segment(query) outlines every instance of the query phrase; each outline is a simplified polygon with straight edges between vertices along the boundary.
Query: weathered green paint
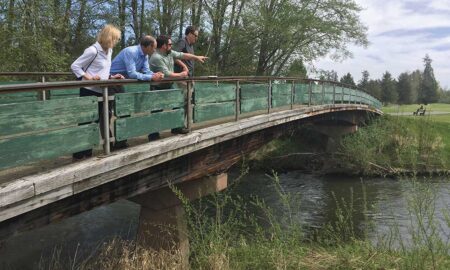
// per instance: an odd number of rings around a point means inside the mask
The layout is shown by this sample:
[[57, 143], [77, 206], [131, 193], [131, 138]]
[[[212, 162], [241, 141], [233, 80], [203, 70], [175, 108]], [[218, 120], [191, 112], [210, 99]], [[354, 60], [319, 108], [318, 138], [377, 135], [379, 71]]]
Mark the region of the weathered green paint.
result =
[[150, 133], [157, 132], [173, 128], [184, 127], [184, 109], [178, 109], [171, 111], [154, 113], [147, 115], [142, 116], [128, 117], [116, 119], [115, 124], [115, 135], [117, 140], [121, 141], [130, 138], [145, 135]]
[[266, 109], [268, 108], [268, 103], [267, 98], [259, 98], [255, 99], [249, 99], [241, 100], [241, 113], [253, 112], [254, 111]]
[[0, 140], [0, 169], [24, 164], [33, 161], [52, 158], [92, 148], [99, 144], [99, 129], [98, 124], [90, 124], [86, 125], [78, 126], [36, 134], [28, 135]]
[[194, 108], [194, 122], [199, 122], [220, 118], [235, 115], [235, 109], [236, 109], [234, 100], [229, 102], [217, 103], [213, 103], [201, 105], [196, 105]]
[[219, 102], [227, 101], [231, 101], [236, 99], [235, 84], [219, 84], [218, 86], [215, 84], [210, 84], [196, 83], [194, 87], [194, 92], [195, 104], [201, 104]]
[[148, 83], [142, 83], [138, 84], [128, 84], [123, 86], [124, 88], [125, 93], [132, 93], [141, 92], [150, 91], [150, 84]]
[[291, 95], [275, 95], [277, 96], [272, 96], [272, 107], [279, 107], [289, 105], [291, 104]]
[[92, 122], [98, 119], [98, 106], [96, 97], [79, 97], [77, 98], [71, 98], [56, 100], [52, 100], [29, 102], [13, 104], [6, 104], [0, 105], [0, 137], [13, 134], [28, 132], [35, 132], [43, 130], [73, 125], [80, 123]]
[[241, 89], [241, 99], [256, 99], [265, 97], [266, 99], [268, 96], [268, 85], [266, 84], [242, 84], [240, 85]]
[[50, 90], [49, 93], [49, 99], [57, 99], [74, 97], [78, 97], [79, 95], [80, 90], [78, 89], [64, 89], [60, 90]]
[[294, 98], [294, 104], [308, 104], [309, 102], [309, 85], [307, 84], [297, 84], [295, 85]]
[[[6, 94], [0, 94], [0, 104], [19, 103], [33, 101], [37, 101], [39, 96], [38, 92], [36, 91], [31, 91], [29, 92], [14, 93]], [[35, 81], [0, 81], [0, 85], [22, 84], [35, 83]]]
[[291, 92], [292, 84], [272, 84], [272, 96], [283, 95], [291, 95]]
[[138, 113], [150, 112], [154, 110], [170, 109], [180, 107], [182, 107], [184, 103], [184, 98], [183, 91], [179, 89], [174, 90], [166, 90], [145, 92], [116, 94], [115, 97], [115, 112], [117, 116], [123, 116], [130, 115]]

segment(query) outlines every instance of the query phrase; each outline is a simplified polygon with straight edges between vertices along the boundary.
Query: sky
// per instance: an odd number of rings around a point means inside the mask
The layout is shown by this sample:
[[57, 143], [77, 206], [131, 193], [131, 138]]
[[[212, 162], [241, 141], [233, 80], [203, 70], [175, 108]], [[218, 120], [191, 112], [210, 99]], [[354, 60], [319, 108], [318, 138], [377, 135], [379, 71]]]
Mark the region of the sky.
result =
[[424, 70], [423, 59], [427, 53], [433, 61], [432, 65], [436, 79], [443, 88], [450, 89], [450, 0], [355, 0], [363, 9], [360, 15], [361, 22], [368, 27], [368, 36], [369, 44], [367, 48], [350, 45], [349, 49], [354, 57], [337, 62], [328, 57], [323, 58], [313, 63], [314, 69], [335, 70], [340, 77], [350, 71], [356, 82], [360, 80], [362, 70], [368, 70], [371, 79], [380, 79], [385, 71], [389, 71], [396, 79], [401, 72], [411, 72], [417, 69]]

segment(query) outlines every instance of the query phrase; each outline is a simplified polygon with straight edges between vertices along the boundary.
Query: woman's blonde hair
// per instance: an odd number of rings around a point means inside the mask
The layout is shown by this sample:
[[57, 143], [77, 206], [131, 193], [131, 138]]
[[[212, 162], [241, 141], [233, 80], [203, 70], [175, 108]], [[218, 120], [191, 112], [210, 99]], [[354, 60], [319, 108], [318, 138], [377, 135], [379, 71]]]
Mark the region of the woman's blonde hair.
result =
[[104, 26], [104, 27], [98, 34], [97, 40], [99, 43], [103, 48], [113, 48], [117, 43], [120, 39], [121, 33], [121, 31], [113, 25], [109, 24], [108, 24]]

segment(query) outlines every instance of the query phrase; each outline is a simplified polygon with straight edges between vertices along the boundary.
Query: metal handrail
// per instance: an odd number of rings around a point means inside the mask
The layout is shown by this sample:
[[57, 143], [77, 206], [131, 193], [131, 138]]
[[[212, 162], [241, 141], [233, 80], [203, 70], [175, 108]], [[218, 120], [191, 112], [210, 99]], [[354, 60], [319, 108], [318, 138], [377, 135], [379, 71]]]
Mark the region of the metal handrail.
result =
[[[310, 79], [295, 77], [260, 76], [225, 76], [221, 77], [213, 76], [200, 76], [198, 77], [170, 79], [164, 79], [159, 82], [142, 81], [133, 79], [114, 80], [80, 81], [45, 82], [8, 85], [4, 85], [0, 86], [0, 94], [7, 93], [45, 90], [53, 90], [64, 89], [68, 87], [73, 88], [77, 88], [85, 86], [97, 86], [101, 87], [108, 86], [132, 84], [139, 83], [146, 84], [180, 82], [196, 82], [194, 81], [203, 82], [214, 82], [221, 81], [219, 82], [256, 81], [266, 82], [279, 80], [312, 83], [328, 83], [349, 88], [367, 93], [365, 90], [354, 86], [338, 82], [330, 81], [326, 80]], [[8, 73], [4, 72], [0, 72], [0, 75], [26, 74], [31, 75], [45, 75], [44, 73], [32, 72], [26, 72], [22, 73], [18, 72], [12, 72]], [[52, 73], [48, 72], [47, 75], [70, 75], [70, 73], [59, 72]]]

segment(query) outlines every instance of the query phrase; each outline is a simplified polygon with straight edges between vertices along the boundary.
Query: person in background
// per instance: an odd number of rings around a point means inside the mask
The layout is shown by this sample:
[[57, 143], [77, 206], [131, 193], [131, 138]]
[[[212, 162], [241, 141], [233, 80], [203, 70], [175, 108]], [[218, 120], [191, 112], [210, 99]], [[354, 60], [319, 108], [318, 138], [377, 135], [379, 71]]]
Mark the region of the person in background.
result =
[[[176, 44], [177, 45], [173, 48], [177, 51], [185, 53], [194, 54], [194, 49], [193, 45], [195, 44], [197, 40], [199, 35], [199, 31], [193, 26], [188, 26], [185, 30], [185, 35], [184, 39], [180, 39]], [[188, 70], [188, 75], [189, 77], [193, 77], [194, 73], [194, 66], [195, 62], [192, 60], [183, 59], [182, 62], [187, 66]], [[183, 71], [183, 67], [179, 65], [175, 65], [175, 72], [179, 72]]]
[[[84, 80], [97, 80], [118, 79], [122, 79], [125, 77], [120, 74], [110, 74], [112, 51], [113, 47], [120, 41], [121, 31], [112, 25], [109, 24], [104, 26], [102, 30], [98, 34], [96, 43], [85, 49], [84, 53], [73, 62], [71, 66], [72, 71], [78, 79]], [[84, 87], [80, 88], [80, 97], [89, 96], [93, 96], [102, 97], [102, 89], [99, 87], [92, 86], [94, 87]], [[92, 149], [83, 151], [72, 154], [74, 159], [79, 159], [92, 156]], [[100, 128], [103, 129], [103, 102], [98, 102]]]

